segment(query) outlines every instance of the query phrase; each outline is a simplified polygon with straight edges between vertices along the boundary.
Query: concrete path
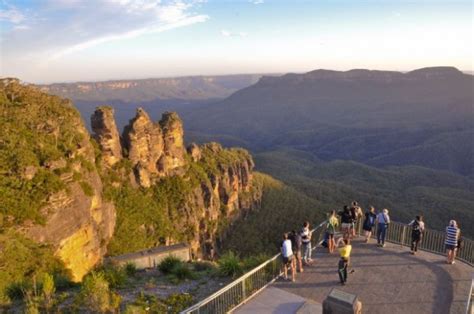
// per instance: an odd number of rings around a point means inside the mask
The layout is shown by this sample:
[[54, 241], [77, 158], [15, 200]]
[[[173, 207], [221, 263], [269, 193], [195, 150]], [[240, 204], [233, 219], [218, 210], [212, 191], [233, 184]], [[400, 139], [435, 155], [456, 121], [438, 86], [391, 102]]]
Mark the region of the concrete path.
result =
[[[420, 252], [415, 256], [409, 254], [408, 248], [388, 243], [385, 248], [379, 248], [373, 243], [366, 244], [361, 239], [353, 241], [352, 268], [356, 271], [349, 278], [346, 286], [340, 286], [337, 273], [338, 254], [328, 254], [326, 249], [318, 247], [313, 254], [315, 261], [313, 265], [306, 267], [304, 273], [298, 274], [296, 283], [279, 280], [249, 301], [245, 306], [237, 310], [245, 309], [247, 313], [281, 313], [276, 311], [280, 305], [289, 302], [274, 293], [280, 289], [297, 296], [320, 303], [321, 304], [332, 288], [336, 287], [344, 291], [358, 295], [363, 305], [363, 313], [388, 313], [392, 314], [403, 313], [465, 313], [470, 288], [473, 274], [473, 267], [458, 261], [453, 265], [447, 265], [443, 256], [424, 252]], [[260, 311], [259, 304], [265, 304], [265, 312]], [[297, 312], [288, 310], [284, 313], [293, 313]]]
[[272, 286], [271, 286], [263, 290], [263, 291], [248, 302], [239, 308], [233, 313], [240, 314], [282, 314], [295, 313], [304, 305], [306, 300], [302, 297]]

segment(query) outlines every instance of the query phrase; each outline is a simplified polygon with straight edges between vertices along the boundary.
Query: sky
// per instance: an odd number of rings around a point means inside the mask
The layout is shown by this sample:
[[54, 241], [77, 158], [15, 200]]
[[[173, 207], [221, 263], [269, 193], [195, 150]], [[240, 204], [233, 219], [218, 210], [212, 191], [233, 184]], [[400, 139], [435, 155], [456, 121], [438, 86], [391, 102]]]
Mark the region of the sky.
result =
[[216, 75], [246, 73], [272, 73], [303, 72], [319, 69], [347, 70], [357, 68], [404, 71], [430, 66], [449, 65], [464, 71], [473, 71], [473, 1], [439, 0], [309, 0], [305, 1], [291, 0], [243, 0], [237, 1], [215, 0], [0, 0], [0, 77], [16, 77], [26, 82], [41, 83], [127, 79], [197, 75]]

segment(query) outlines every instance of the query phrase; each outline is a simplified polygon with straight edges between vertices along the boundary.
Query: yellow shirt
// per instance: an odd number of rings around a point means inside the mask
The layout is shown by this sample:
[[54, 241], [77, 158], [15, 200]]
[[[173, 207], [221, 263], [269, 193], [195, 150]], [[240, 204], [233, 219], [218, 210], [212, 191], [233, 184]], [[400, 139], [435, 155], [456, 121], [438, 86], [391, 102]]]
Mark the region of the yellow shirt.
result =
[[339, 251], [341, 258], [348, 259], [349, 259], [352, 247], [351, 245], [345, 245], [344, 247], [340, 248], [339, 247]]

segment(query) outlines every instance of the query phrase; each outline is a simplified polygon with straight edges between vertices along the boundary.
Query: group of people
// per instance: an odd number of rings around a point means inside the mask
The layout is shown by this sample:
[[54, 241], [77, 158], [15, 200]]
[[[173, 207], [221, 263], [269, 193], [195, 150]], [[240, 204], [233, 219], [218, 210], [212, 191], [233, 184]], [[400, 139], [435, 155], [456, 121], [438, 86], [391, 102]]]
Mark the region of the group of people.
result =
[[291, 280], [295, 282], [296, 271], [303, 272], [303, 265], [310, 265], [312, 261], [311, 254], [312, 250], [311, 243], [312, 232], [311, 231], [309, 222], [305, 222], [302, 227], [301, 231], [298, 232], [294, 230], [289, 233], [284, 233], [281, 247], [281, 251], [283, 262], [283, 268], [284, 278], [288, 280], [288, 269], [291, 269]]
[[[343, 210], [338, 212], [334, 210], [329, 213], [327, 221], [325, 237], [323, 241], [323, 246], [327, 247], [329, 253], [333, 253], [337, 247], [340, 257], [338, 264], [338, 272], [341, 285], [346, 285], [348, 273], [353, 273], [354, 269], [349, 272], [348, 271], [352, 249], [351, 241], [357, 234], [356, 229], [362, 221], [362, 229], [364, 230], [365, 242], [369, 243], [375, 228], [377, 227], [376, 237], [378, 246], [385, 247], [385, 239], [390, 223], [389, 209], [384, 209], [376, 214], [374, 206], [369, 206], [368, 210], [364, 213], [358, 202], [354, 201], [350, 206], [344, 206]], [[303, 272], [303, 266], [310, 265], [312, 261], [311, 256], [311, 232], [309, 222], [305, 222], [301, 230], [298, 232], [294, 230], [283, 235], [283, 241], [281, 246], [281, 250], [283, 261], [283, 268], [284, 278], [288, 280], [288, 270], [291, 270], [291, 280], [295, 281], [296, 272]], [[461, 246], [461, 241], [460, 230], [455, 220], [451, 220], [446, 229], [445, 244], [447, 252], [447, 264], [454, 264], [457, 251]], [[412, 221], [407, 224], [411, 227], [411, 244], [410, 253], [415, 255], [422, 240], [425, 229], [425, 224], [421, 215], [417, 215]], [[335, 237], [339, 226], [340, 223], [342, 236], [336, 241]]]

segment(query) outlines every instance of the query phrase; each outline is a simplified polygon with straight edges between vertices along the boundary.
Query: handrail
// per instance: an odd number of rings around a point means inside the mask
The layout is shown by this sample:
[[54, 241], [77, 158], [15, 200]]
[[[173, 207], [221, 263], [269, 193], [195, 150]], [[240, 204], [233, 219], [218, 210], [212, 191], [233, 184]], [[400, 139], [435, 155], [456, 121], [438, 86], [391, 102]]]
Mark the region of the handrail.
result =
[[[199, 302], [181, 312], [181, 314], [205, 314], [210, 313], [215, 314], [227, 313], [231, 311], [247, 301], [270, 284], [274, 282], [281, 273], [281, 262], [279, 258], [282, 255], [279, 253], [274, 256], [260, 265], [235, 280], [226, 286]], [[428, 251], [437, 254], [445, 254], [445, 233], [440, 231], [430, 229], [426, 229], [423, 233], [423, 238], [418, 247], [421, 250]], [[411, 236], [408, 232], [412, 229], [409, 225], [397, 222], [391, 222], [386, 234], [386, 241], [408, 247], [411, 245]], [[464, 242], [464, 246], [458, 253], [457, 259], [458, 259], [472, 266], [474, 265], [474, 241], [463, 237]], [[327, 221], [326, 220], [310, 231], [313, 233], [312, 241], [316, 240], [316, 244], [320, 243], [326, 227]], [[358, 219], [355, 227], [359, 235], [361, 234], [362, 224], [362, 219]], [[472, 302], [470, 294], [468, 302], [468, 306]], [[375, 228], [375, 236], [377, 229], [377, 225]], [[319, 233], [315, 237], [315, 231]]]
[[[274, 256], [260, 265], [238, 278], [226, 286], [199, 302], [181, 312], [181, 314], [196, 313], [200, 314], [207, 313], [226, 313], [236, 308], [270, 284], [281, 274], [281, 262], [279, 258], [282, 255], [279, 253]], [[316, 243], [320, 242], [326, 222], [326, 220], [310, 231], [313, 232], [312, 241], [316, 240]], [[321, 231], [316, 237], [315, 234], [316, 231]]]
[[[422, 239], [418, 246], [420, 250], [442, 255], [446, 254], [445, 243], [445, 232], [426, 228], [423, 233]], [[408, 224], [404, 224], [399, 222], [391, 222], [387, 230], [386, 241], [389, 242], [409, 247], [411, 246], [411, 228]], [[462, 261], [471, 266], [474, 266], [474, 241], [465, 237], [462, 237], [463, 241], [463, 247], [457, 251], [456, 259]]]

